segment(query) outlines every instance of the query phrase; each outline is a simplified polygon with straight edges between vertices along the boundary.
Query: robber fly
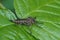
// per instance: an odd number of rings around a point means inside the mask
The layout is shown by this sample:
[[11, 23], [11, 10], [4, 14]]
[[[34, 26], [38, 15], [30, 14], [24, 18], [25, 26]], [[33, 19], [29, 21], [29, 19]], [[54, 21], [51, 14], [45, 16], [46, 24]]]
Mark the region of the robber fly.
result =
[[35, 18], [29, 17], [28, 18], [22, 19], [10, 20], [12, 22], [16, 24], [27, 25], [31, 25], [35, 23]]

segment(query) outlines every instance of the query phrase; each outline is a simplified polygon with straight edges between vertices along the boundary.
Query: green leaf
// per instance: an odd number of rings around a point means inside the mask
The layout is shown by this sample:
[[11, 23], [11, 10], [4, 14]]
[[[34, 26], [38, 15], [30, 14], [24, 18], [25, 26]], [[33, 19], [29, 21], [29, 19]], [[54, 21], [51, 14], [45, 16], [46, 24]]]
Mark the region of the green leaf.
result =
[[[37, 23], [33, 25], [31, 25], [31, 30], [30, 30], [30, 26], [25, 26], [25, 25], [16, 25], [16, 24], [11, 23], [10, 21], [7, 21], [11, 19], [16, 19], [15, 15], [10, 10], [7, 10], [7, 9], [2, 9], [0, 10], [0, 17], [1, 19], [0, 19], [1, 21], [0, 22], [1, 26], [0, 26], [0, 39], [2, 39], [2, 40], [60, 40], [60, 0], [14, 0], [14, 7], [15, 7], [16, 14], [18, 15], [19, 18], [33, 17], [33, 18], [36, 17], [36, 21], [37, 21]], [[10, 24], [10, 25], [3, 26], [3, 24], [5, 25], [5, 24]], [[31, 34], [29, 32], [31, 31], [32, 33]], [[5, 16], [9, 14], [9, 16]], [[2, 18], [2, 17], [4, 17]], [[5, 21], [5, 20], [7, 20]], [[10, 18], [11, 17], [11, 18]], [[2, 23], [2, 24], [1, 23]]]

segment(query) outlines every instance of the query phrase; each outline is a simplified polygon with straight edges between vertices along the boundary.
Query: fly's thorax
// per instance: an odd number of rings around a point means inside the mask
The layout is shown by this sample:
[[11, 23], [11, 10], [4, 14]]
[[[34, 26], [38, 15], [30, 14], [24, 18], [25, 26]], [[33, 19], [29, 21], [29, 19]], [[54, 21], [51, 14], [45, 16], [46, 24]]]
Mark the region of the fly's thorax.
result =
[[35, 19], [30, 17], [26, 20], [28, 20], [32, 23], [35, 23]]
[[35, 23], [35, 19], [34, 19], [30, 17], [26, 19], [26, 21], [28, 24], [32, 24]]

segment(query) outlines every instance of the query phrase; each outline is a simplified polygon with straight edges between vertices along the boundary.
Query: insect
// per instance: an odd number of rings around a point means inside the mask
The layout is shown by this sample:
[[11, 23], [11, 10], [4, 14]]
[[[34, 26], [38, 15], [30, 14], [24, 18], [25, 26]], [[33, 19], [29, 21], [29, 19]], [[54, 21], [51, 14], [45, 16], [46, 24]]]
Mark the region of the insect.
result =
[[16, 24], [27, 25], [31, 25], [35, 23], [35, 18], [29, 17], [25, 19], [21, 19], [11, 20], [10, 21]]

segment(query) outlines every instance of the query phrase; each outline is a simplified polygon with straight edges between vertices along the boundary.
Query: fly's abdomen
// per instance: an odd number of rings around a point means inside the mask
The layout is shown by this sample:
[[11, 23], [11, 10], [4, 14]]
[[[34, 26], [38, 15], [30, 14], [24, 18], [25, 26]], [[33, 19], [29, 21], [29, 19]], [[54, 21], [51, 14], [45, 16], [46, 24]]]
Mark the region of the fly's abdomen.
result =
[[25, 24], [26, 21], [24, 20], [9, 20], [12, 22], [16, 24]]

